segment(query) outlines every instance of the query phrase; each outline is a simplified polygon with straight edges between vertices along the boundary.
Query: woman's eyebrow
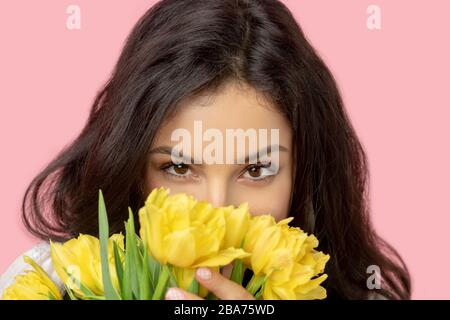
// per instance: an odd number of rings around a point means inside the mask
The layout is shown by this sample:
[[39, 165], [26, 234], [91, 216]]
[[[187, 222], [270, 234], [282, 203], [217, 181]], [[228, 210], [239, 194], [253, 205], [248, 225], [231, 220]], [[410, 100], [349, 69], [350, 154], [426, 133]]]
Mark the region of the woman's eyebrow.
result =
[[[248, 163], [249, 161], [249, 159], [258, 159], [260, 155], [267, 155], [271, 153], [273, 149], [276, 153], [276, 151], [288, 152], [288, 148], [282, 145], [279, 145], [275, 144], [277, 145], [272, 145], [265, 147], [262, 148], [256, 152], [250, 155], [248, 155], [244, 158], [244, 162], [242, 163]], [[241, 163], [243, 162], [239, 162], [237, 163]]]
[[[247, 155], [244, 159], [244, 162], [236, 162], [239, 163], [248, 163], [250, 159], [257, 159], [261, 155], [266, 155], [271, 153], [273, 149], [283, 152], [288, 152], [288, 148], [282, 145], [271, 145], [262, 148], [256, 152], [251, 155]], [[163, 145], [150, 150], [149, 154], [164, 154], [172, 156], [172, 152], [173, 148], [167, 145]], [[195, 163], [193, 158], [189, 156], [184, 156], [181, 151], [180, 155], [183, 162], [184, 163], [194, 164]]]
[[[173, 148], [169, 146], [165, 145], [163, 145], [150, 150], [149, 154], [164, 154], [172, 156], [172, 152]], [[194, 159], [188, 156], [184, 156], [180, 151], [181, 161], [184, 163], [194, 164]], [[178, 157], [177, 157], [178, 159], [180, 158]]]

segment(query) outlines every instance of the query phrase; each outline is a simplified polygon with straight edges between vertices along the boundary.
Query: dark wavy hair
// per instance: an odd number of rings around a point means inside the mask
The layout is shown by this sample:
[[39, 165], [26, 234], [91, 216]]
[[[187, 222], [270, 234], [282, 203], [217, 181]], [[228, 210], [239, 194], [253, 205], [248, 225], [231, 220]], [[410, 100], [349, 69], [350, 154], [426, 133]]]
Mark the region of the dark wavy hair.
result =
[[365, 153], [346, 112], [335, 79], [310, 43], [286, 6], [277, 0], [163, 0], [151, 7], [138, 21], [129, 35], [114, 70], [95, 98], [86, 124], [79, 136], [67, 146], [32, 181], [25, 193], [22, 206], [24, 224], [30, 232], [39, 238], [63, 241], [80, 233], [97, 235], [98, 190], [102, 189], [108, 209], [111, 232], [122, 232], [130, 205], [134, 212], [145, 203], [144, 182], [149, 147], [162, 122], [170, 116], [182, 100], [203, 92], [212, 92], [229, 80], [240, 81], [249, 84], [270, 100], [290, 122], [293, 131], [295, 169], [290, 214], [295, 217], [291, 224], [317, 235], [320, 242], [319, 249], [332, 255], [325, 271], [330, 277], [324, 282], [329, 298], [350, 299], [367, 299], [374, 292], [367, 287], [367, 266], [376, 265], [381, 269], [381, 288], [374, 291], [389, 299], [410, 299], [411, 290], [408, 270], [398, 253], [376, 234], [369, 218], [368, 163]]

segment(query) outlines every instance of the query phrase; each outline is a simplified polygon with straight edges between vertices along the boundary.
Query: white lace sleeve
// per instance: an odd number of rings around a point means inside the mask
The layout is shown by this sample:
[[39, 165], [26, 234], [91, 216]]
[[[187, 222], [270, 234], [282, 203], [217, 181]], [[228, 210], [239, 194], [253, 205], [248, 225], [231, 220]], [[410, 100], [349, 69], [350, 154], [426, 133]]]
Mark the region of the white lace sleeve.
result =
[[41, 266], [48, 274], [63, 294], [64, 290], [64, 286], [57, 275], [52, 266], [50, 252], [50, 247], [48, 241], [40, 243], [17, 258], [0, 277], [0, 299], [2, 296], [4, 290], [14, 282], [16, 276], [20, 274], [26, 270], [32, 269], [31, 266], [24, 262], [23, 257], [24, 255], [28, 256]]

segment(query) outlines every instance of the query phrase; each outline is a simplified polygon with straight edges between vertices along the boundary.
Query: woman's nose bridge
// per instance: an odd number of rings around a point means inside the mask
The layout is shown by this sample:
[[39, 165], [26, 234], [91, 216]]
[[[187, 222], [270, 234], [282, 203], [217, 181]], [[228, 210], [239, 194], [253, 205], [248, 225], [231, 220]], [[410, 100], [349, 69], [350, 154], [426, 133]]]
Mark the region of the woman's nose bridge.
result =
[[228, 181], [222, 177], [216, 176], [208, 179], [207, 184], [207, 188], [206, 192], [207, 194], [207, 200], [216, 207], [225, 206], [228, 204]]

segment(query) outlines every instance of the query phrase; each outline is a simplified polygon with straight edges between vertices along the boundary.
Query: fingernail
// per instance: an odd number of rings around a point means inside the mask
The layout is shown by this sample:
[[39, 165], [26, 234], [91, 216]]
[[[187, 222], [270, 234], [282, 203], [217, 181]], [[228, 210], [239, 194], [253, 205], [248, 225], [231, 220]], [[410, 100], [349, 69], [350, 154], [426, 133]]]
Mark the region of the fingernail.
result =
[[184, 294], [180, 291], [174, 288], [169, 288], [165, 296], [167, 300], [183, 300], [185, 299]]
[[204, 280], [208, 280], [211, 279], [212, 273], [211, 275], [211, 271], [207, 268], [198, 268], [196, 272], [198, 277]]

